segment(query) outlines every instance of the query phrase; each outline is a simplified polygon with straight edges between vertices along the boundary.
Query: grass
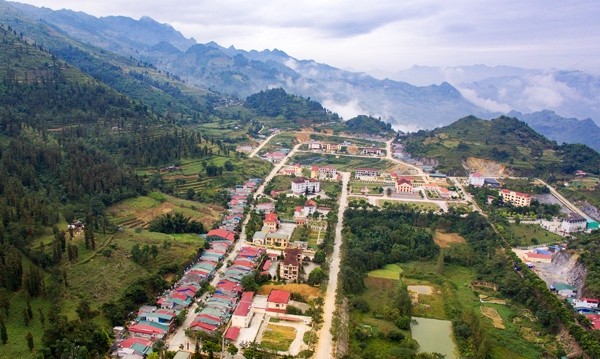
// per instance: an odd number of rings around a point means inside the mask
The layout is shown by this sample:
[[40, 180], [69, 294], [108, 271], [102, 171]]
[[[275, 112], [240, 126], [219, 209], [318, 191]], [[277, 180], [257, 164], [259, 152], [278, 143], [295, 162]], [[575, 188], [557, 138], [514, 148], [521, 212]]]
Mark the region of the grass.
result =
[[217, 205], [200, 203], [183, 199], [157, 192], [152, 192], [146, 196], [141, 196], [125, 200], [109, 208], [108, 212], [115, 223], [127, 227], [142, 227], [155, 218], [170, 212], [180, 212], [186, 216], [203, 223], [206, 228], [210, 228], [214, 222], [219, 221], [224, 208]]
[[440, 207], [434, 203], [426, 202], [403, 201], [397, 200], [382, 199], [378, 199], [377, 202], [378, 206], [383, 207], [386, 203], [391, 204], [404, 204], [409, 206], [410, 208], [421, 211], [439, 211]]
[[512, 223], [507, 227], [507, 231], [512, 234], [512, 243], [517, 246], [530, 246], [532, 245], [561, 242], [563, 238], [556, 234], [548, 231], [535, 224], [516, 224]]
[[296, 153], [289, 162], [294, 163], [298, 162], [304, 165], [334, 166], [339, 171], [350, 172], [357, 168], [368, 167], [384, 170], [391, 168], [395, 164], [385, 159], [377, 158], [353, 157], [340, 155], [340, 156], [328, 154], [300, 153]]
[[[81, 298], [86, 298], [91, 301], [93, 309], [98, 309], [100, 305], [116, 297], [130, 284], [140, 278], [154, 273], [160, 268], [174, 262], [182, 265], [193, 258], [204, 242], [199, 236], [187, 234], [173, 235], [144, 231], [138, 232], [132, 229], [128, 229], [123, 232], [107, 236], [103, 243], [109, 242], [106, 246], [111, 252], [109, 258], [98, 252], [87, 251], [82, 243], [83, 239], [79, 239], [79, 260], [72, 264], [68, 263], [64, 264], [68, 272], [68, 302], [78, 303]], [[135, 244], [144, 245], [155, 245], [160, 249], [156, 259], [149, 258], [148, 262], [141, 265], [134, 262], [130, 257], [132, 248]], [[74, 316], [74, 308], [66, 310], [70, 317]], [[90, 280], [90, 273], [93, 273], [93, 280]], [[166, 242], [167, 248], [162, 247]]]
[[[444, 301], [452, 300], [460, 304], [464, 310], [472, 310], [481, 318], [491, 345], [491, 358], [540, 358], [543, 348], [525, 339], [522, 334], [523, 328], [534, 328], [535, 332], [542, 329], [536, 327], [537, 323], [533, 323], [522, 314], [523, 308], [517, 303], [511, 303], [507, 305], [491, 304], [484, 304], [497, 310], [502, 319], [506, 329], [495, 329], [488, 318], [484, 317], [479, 308], [481, 304], [477, 295], [468, 284], [477, 277], [475, 269], [456, 265], [445, 264], [442, 276], [435, 274], [435, 262], [412, 262], [399, 264], [403, 268], [405, 281], [410, 284], [421, 284], [432, 283], [441, 289], [443, 296], [438, 296], [443, 301], [423, 302], [431, 306], [427, 313], [432, 314], [439, 311], [439, 307], [444, 305]], [[419, 301], [429, 296], [420, 296]], [[421, 314], [417, 308], [415, 313]], [[441, 317], [435, 319], [445, 319]]]
[[401, 275], [403, 271], [401, 267], [395, 264], [388, 264], [382, 269], [375, 270], [368, 273], [368, 276], [372, 277], [381, 278], [391, 279], [395, 280], [399, 280]]
[[357, 181], [353, 181], [349, 183], [352, 188], [352, 193], [355, 194], [362, 194], [361, 190], [365, 187], [368, 189], [368, 195], [380, 195], [384, 192], [380, 192], [379, 189], [385, 186], [385, 183], [368, 183]]
[[[26, 309], [27, 295], [23, 290], [14, 294], [11, 299], [11, 305], [8, 317], [4, 317], [4, 321], [7, 327], [8, 341], [5, 345], [0, 345], [0, 357], [5, 358], [33, 358], [36, 354], [35, 349], [41, 348], [42, 344], [42, 335], [44, 328], [40, 319], [40, 311], [44, 313], [46, 327], [48, 324], [48, 312], [52, 306], [51, 302], [44, 298], [31, 298], [30, 302], [32, 310], [33, 317], [29, 322], [28, 326], [25, 325], [23, 310]], [[32, 333], [34, 341], [34, 351], [30, 353], [26, 340], [26, 336], [28, 332]], [[4, 316], [3, 310], [1, 315]]]
[[275, 350], [280, 351], [287, 351], [292, 343], [296, 336], [296, 329], [292, 327], [269, 323], [263, 334], [260, 345], [262, 348]]

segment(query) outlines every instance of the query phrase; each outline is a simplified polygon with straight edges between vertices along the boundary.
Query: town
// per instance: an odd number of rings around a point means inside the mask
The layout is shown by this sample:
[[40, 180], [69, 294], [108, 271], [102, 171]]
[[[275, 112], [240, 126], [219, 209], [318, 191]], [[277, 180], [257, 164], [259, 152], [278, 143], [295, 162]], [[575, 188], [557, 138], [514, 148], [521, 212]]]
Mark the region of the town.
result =
[[[175, 358], [186, 358], [197, 349], [198, 338], [207, 337], [220, 330], [223, 334], [222, 344], [214, 350], [229, 356], [256, 347], [281, 355], [305, 356], [325, 357], [333, 350], [327, 338], [332, 322], [332, 303], [337, 283], [332, 271], [339, 270], [339, 257], [336, 263], [327, 258], [323, 243], [335, 230], [336, 223], [328, 220], [342, 193], [346, 203], [340, 202], [340, 209], [349, 203], [383, 206], [392, 203], [402, 203], [420, 211], [434, 213], [456, 212], [465, 214], [472, 210], [484, 213], [481, 206], [494, 206], [498, 208], [528, 208], [541, 202], [560, 203], [560, 211], [539, 220], [526, 211], [524, 215], [507, 214], [509, 221], [538, 226], [555, 234], [560, 241], [526, 247], [516, 246], [514, 250], [528, 267], [539, 272], [540, 276], [557, 295], [569, 300], [575, 310], [587, 316], [596, 329], [600, 329], [600, 314], [596, 313], [599, 299], [579, 297], [575, 286], [568, 283], [568, 275], [558, 282], [555, 275], [543, 276], [554, 257], [568, 246], [567, 240], [572, 233], [598, 229], [598, 223], [559, 195], [551, 198], [514, 190], [510, 185], [513, 180], [486, 176], [474, 171], [466, 178], [449, 177], [405, 156], [399, 141], [388, 140], [383, 149], [372, 145], [373, 151], [354, 146], [349, 137], [340, 145], [316, 142], [298, 143], [292, 148], [277, 147], [275, 151], [263, 153], [262, 158], [276, 165], [266, 179], [253, 178], [231, 189], [228, 209], [219, 226], [202, 236], [208, 244], [195, 262], [171, 289], [158, 298], [155, 304], [141, 307], [134, 322], [114, 329], [118, 339], [113, 355], [120, 358], [141, 359], [161, 340], [171, 350], [180, 350]], [[393, 166], [386, 168], [356, 167], [293, 163], [296, 154], [322, 153], [333, 155], [388, 158]], [[565, 273], [564, 267], [556, 266], [554, 273]], [[536, 180], [539, 187], [546, 187], [541, 180]], [[341, 240], [337, 234], [335, 241], [338, 247]], [[260, 155], [254, 148], [246, 151]]]

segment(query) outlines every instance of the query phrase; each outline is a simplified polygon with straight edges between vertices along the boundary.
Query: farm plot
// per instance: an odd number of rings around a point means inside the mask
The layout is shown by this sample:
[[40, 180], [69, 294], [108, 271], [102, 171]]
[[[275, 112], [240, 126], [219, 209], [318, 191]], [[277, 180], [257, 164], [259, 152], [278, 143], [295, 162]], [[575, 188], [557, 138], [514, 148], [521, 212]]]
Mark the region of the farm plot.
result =
[[287, 351], [294, 340], [295, 339], [297, 330], [292, 327], [269, 323], [265, 329], [261, 338], [260, 345], [262, 348], [275, 350], [280, 351]]
[[480, 308], [481, 312], [483, 315], [491, 320], [493, 325], [496, 329], [505, 329], [505, 328], [502, 317], [499, 315], [498, 311], [494, 308], [485, 306], [481, 306]]

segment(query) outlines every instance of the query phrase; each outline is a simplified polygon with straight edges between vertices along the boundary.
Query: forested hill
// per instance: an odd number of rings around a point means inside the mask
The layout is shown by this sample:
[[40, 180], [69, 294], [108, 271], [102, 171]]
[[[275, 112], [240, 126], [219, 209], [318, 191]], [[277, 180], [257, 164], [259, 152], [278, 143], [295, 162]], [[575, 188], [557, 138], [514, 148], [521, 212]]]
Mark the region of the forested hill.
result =
[[0, 23], [10, 27], [14, 31], [46, 49], [59, 59], [65, 60], [68, 64], [78, 68], [94, 78], [136, 101], [156, 113], [169, 116], [183, 123], [206, 121], [212, 113], [214, 107], [223, 97], [204, 89], [187, 85], [178, 76], [157, 69], [151, 64], [129, 57], [123, 57], [107, 51], [80, 42], [68, 36], [61, 30], [45, 22], [34, 20], [4, 1], [0, 1]]
[[316, 123], [321, 123], [333, 121], [340, 121], [339, 116], [323, 108], [321, 104], [308, 98], [304, 98], [299, 96], [288, 94], [280, 87], [275, 89], [265, 90], [250, 96], [246, 100], [246, 106], [254, 110], [259, 116], [274, 117], [281, 117], [294, 123], [300, 125], [308, 125]]
[[380, 119], [375, 118], [371, 116], [360, 115], [346, 121], [345, 124], [348, 133], [364, 134], [377, 135], [382, 135], [386, 136], [395, 132], [392, 128], [391, 124], [385, 122]]
[[450, 125], [430, 131], [419, 131], [406, 137], [404, 141], [407, 151], [416, 157], [434, 159], [439, 160], [441, 164], [438, 169], [453, 174], [462, 175], [468, 172], [464, 165], [468, 157], [491, 160], [503, 165], [516, 174], [545, 176], [554, 173], [571, 173], [578, 169], [593, 173], [598, 173], [600, 166], [600, 155], [594, 150], [584, 145], [565, 144], [559, 145], [536, 132], [525, 123], [514, 118], [503, 116], [490, 121], [480, 119], [470, 116], [459, 120]]

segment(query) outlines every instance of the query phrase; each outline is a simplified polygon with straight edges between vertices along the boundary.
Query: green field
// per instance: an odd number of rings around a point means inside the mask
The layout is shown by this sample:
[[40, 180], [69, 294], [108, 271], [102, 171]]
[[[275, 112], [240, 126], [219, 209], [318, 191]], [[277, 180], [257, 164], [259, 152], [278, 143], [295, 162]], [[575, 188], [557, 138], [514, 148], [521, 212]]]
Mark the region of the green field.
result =
[[509, 233], [509, 237], [508, 238], [513, 246], [526, 246], [551, 243], [561, 242], [565, 239], [554, 233], [548, 231], [535, 224], [518, 224], [512, 223], [506, 228]]
[[411, 208], [422, 211], [439, 211], [440, 207], [434, 203], [424, 202], [402, 201], [396, 200], [382, 199], [377, 200], [377, 204], [382, 207], [389, 203], [390, 205], [397, 204], [403, 204], [407, 205]]
[[358, 168], [365, 167], [374, 168], [382, 170], [386, 170], [393, 167], [393, 163], [385, 159], [377, 158], [345, 156], [341, 155], [306, 153], [297, 153], [291, 158], [290, 163], [294, 163], [298, 162], [304, 165], [333, 166], [339, 171], [350, 172]]
[[214, 223], [219, 220], [224, 210], [224, 208], [217, 205], [200, 203], [183, 199], [157, 192], [151, 192], [149, 195], [132, 198], [122, 201], [108, 209], [109, 214], [114, 223], [125, 228], [146, 228], [148, 223], [153, 219], [166, 213], [173, 212], [179, 212], [192, 219], [202, 222], [205, 228], [211, 228]]
[[403, 271], [401, 267], [396, 264], [388, 264], [382, 269], [375, 270], [368, 273], [368, 276], [372, 277], [399, 280], [401, 275]]
[[416, 308], [418, 315], [438, 319], [444, 319], [448, 316], [447, 309], [459, 304], [465, 310], [471, 310], [479, 316], [485, 328], [489, 341], [492, 346], [491, 353], [491, 358], [539, 358], [544, 349], [534, 342], [544, 343], [550, 348], [556, 349], [552, 343], [554, 339], [550, 336], [528, 337], [522, 333], [530, 331], [536, 332], [540, 330], [538, 323], [530, 320], [527, 315], [523, 315], [525, 309], [517, 303], [504, 305], [494, 304], [485, 304], [496, 309], [502, 318], [506, 329], [502, 330], [494, 328], [490, 320], [482, 315], [479, 308], [481, 304], [478, 295], [470, 286], [471, 281], [476, 280], [475, 270], [461, 266], [445, 264], [441, 276], [435, 273], [436, 264], [432, 262], [411, 262], [400, 264], [404, 271], [403, 276], [408, 284], [425, 284], [437, 286], [441, 291], [441, 297], [426, 299], [422, 303], [429, 305], [429, 308]]

